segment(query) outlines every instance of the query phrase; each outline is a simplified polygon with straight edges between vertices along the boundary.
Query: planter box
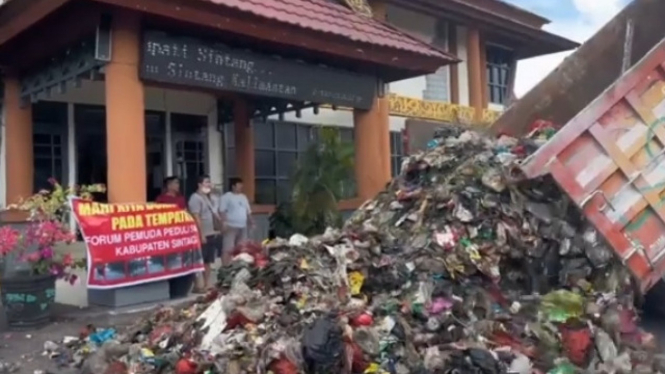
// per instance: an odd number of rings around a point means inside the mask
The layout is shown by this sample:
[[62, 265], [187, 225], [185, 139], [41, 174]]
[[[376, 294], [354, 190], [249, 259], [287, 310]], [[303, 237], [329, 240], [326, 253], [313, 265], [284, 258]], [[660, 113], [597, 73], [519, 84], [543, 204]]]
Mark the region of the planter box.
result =
[[49, 274], [39, 276], [23, 275], [16, 275], [11, 277], [2, 279], [2, 285], [0, 292], [8, 327], [13, 330], [33, 329], [45, 326], [51, 322], [52, 316], [52, 308], [55, 298], [55, 277]]

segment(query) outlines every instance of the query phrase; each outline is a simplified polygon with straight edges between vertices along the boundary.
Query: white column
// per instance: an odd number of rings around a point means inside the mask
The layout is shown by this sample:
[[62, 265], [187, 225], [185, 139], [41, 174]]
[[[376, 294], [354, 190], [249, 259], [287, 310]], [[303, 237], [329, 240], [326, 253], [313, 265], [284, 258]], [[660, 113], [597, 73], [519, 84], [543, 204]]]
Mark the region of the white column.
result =
[[462, 61], [457, 65], [458, 69], [459, 104], [465, 106], [470, 106], [470, 97], [468, 73], [467, 52], [467, 28], [462, 26], [457, 26], [457, 57]]
[[[69, 186], [74, 186], [77, 182], [77, 157], [76, 150], [75, 117], [75, 104], [70, 102], [71, 103], [67, 103], [67, 163], [68, 177], [66, 183]], [[76, 222], [73, 214], [70, 214], [69, 221], [69, 226], [72, 232], [75, 232], [76, 228]]]
[[218, 120], [216, 102], [212, 109], [208, 114], [207, 133], [207, 147], [209, 172], [213, 185], [218, 188], [223, 188], [224, 184], [223, 172], [224, 172], [223, 164], [222, 145], [222, 137], [220, 131], [218, 131]]
[[166, 110], [165, 115], [165, 148], [164, 146], [166, 169], [166, 175], [170, 177], [174, 175], [173, 146], [173, 139], [171, 117], [171, 112]]

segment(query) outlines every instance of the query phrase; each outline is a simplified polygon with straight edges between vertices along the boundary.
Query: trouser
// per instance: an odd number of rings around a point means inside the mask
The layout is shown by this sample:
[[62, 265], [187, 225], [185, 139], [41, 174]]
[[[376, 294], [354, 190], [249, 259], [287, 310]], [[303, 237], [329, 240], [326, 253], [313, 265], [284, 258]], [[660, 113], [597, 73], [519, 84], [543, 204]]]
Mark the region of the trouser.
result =
[[240, 228], [228, 227], [224, 233], [222, 239], [222, 245], [219, 253], [219, 257], [221, 257], [225, 254], [230, 255], [235, 247], [248, 239], [248, 232], [247, 228]]
[[206, 237], [206, 243], [202, 245], [201, 250], [204, 264], [214, 264], [216, 255], [218, 252], [220, 247], [219, 238], [217, 235], [210, 235]]

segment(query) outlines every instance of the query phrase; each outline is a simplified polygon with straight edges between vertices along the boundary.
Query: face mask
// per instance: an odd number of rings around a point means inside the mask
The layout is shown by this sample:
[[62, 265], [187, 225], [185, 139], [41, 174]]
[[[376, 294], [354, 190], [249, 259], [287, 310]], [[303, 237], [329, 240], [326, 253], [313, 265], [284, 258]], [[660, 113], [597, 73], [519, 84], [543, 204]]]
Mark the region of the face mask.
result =
[[207, 194], [211, 192], [211, 188], [207, 187], [203, 187], [201, 188], [201, 192], [203, 192], [205, 194]]

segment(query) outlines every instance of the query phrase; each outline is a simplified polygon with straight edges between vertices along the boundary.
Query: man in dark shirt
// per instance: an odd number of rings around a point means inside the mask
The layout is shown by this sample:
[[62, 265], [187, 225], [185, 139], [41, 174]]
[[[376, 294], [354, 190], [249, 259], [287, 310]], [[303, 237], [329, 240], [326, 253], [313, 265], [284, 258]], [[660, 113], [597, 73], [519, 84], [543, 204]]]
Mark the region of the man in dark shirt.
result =
[[176, 176], [171, 176], [164, 179], [164, 189], [161, 195], [158, 196], [156, 200], [157, 203], [168, 204], [172, 204], [177, 206], [181, 209], [186, 210], [187, 208], [186, 200], [184, 196], [180, 194], [180, 185], [179, 180]]

